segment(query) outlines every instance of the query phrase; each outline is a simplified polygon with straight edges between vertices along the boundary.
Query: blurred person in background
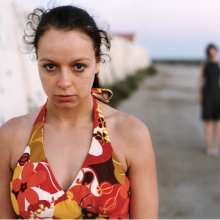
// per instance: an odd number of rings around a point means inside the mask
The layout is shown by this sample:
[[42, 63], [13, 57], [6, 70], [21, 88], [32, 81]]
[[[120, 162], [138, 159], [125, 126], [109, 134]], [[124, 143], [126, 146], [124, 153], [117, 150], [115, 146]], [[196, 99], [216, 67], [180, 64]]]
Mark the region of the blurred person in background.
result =
[[0, 153], [1, 157], [0, 164], [0, 218], [47, 218], [70, 219], [83, 218], [87, 219], [104, 218], [120, 219], [129, 218], [137, 218], [150, 219], [157, 218], [158, 200], [156, 171], [154, 154], [150, 136], [148, 130], [144, 124], [133, 116], [117, 111], [106, 104], [112, 96], [111, 90], [99, 88], [98, 75], [100, 64], [104, 60], [103, 47], [110, 50], [110, 43], [108, 35], [105, 31], [98, 28], [94, 20], [85, 10], [71, 6], [59, 6], [49, 10], [35, 9], [28, 17], [29, 32], [25, 34], [25, 40], [34, 50], [37, 59], [39, 74], [43, 88], [48, 98], [46, 103], [40, 108], [26, 115], [11, 119], [0, 128]]
[[201, 105], [201, 117], [204, 122], [204, 127], [207, 149], [207, 154], [210, 155], [217, 156], [219, 153], [219, 130], [220, 108], [220, 85], [219, 87], [220, 79], [220, 69], [218, 61], [218, 50], [217, 46], [213, 44], [209, 44], [206, 49], [207, 59], [202, 65], [201, 73], [199, 77], [198, 96], [198, 101]]

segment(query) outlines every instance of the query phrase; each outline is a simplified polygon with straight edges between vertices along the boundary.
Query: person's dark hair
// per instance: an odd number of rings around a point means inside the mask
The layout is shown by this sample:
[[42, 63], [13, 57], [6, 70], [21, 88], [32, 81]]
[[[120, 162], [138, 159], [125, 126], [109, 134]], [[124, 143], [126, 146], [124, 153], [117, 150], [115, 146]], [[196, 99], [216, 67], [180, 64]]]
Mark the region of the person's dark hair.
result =
[[208, 46], [206, 48], [206, 53], [207, 59], [210, 59], [210, 50], [212, 49], [216, 49], [214, 50], [218, 51], [218, 49], [216, 45], [211, 43], [212, 44], [208, 44]]
[[[69, 5], [65, 6], [61, 6], [55, 7], [49, 10], [41, 9], [40, 8], [34, 9], [34, 11], [27, 16], [27, 30], [24, 34], [24, 40], [27, 45], [30, 46], [30, 52], [35, 52], [37, 58], [37, 54], [38, 44], [40, 39], [45, 32], [51, 28], [59, 30], [64, 30], [68, 31], [73, 30], [78, 30], [88, 35], [92, 39], [94, 46], [95, 54], [97, 61], [106, 62], [103, 56], [107, 55], [103, 52], [110, 49], [111, 46], [110, 39], [106, 31], [99, 29], [96, 23], [92, 17], [84, 10], [80, 8]], [[98, 73], [97, 73], [93, 84], [93, 88], [99, 87]]]

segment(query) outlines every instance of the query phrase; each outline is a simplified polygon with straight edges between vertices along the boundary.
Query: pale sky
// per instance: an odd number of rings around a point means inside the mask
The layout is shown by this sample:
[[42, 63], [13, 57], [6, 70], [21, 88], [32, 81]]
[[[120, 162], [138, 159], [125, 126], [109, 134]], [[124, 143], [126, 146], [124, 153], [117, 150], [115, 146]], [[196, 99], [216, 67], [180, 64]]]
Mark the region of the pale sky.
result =
[[[136, 35], [138, 43], [147, 48], [153, 58], [200, 58], [204, 57], [204, 49], [207, 43], [214, 42], [220, 47], [220, 0], [56, 0], [57, 4], [59, 5], [72, 3], [73, 5], [80, 6], [88, 10], [91, 14], [95, 16], [100, 24], [109, 24], [111, 32], [134, 32]], [[25, 0], [33, 3], [37, 6], [47, 6], [48, 0]]]

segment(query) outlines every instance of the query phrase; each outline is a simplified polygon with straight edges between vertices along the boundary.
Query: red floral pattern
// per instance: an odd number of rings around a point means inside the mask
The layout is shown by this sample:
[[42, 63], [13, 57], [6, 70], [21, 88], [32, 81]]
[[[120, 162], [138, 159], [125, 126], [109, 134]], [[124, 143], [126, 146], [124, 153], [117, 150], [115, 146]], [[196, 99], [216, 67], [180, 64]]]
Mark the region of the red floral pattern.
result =
[[[24, 153], [19, 160], [14, 172], [13, 178], [10, 185], [12, 204], [16, 213], [19, 218], [31, 218], [35, 219], [48, 218], [60, 218], [74, 219], [78, 218], [89, 219], [101, 218], [122, 219], [128, 218], [129, 204], [129, 189], [130, 185], [127, 177], [123, 170], [122, 166], [114, 152], [111, 145], [104, 117], [96, 99], [97, 98], [93, 98], [94, 108], [94, 129], [92, 142], [87, 156], [76, 178], [68, 190], [64, 192], [56, 180], [51, 170], [45, 155], [43, 147], [43, 130], [44, 118], [46, 107], [46, 103], [42, 108], [34, 124], [29, 141]], [[107, 89], [103, 91], [99, 89], [93, 89], [92, 94], [96, 97], [106, 93]]]
[[20, 158], [18, 162], [20, 166], [24, 166], [24, 165], [28, 160], [29, 162], [30, 157], [29, 153], [24, 153], [21, 158]]

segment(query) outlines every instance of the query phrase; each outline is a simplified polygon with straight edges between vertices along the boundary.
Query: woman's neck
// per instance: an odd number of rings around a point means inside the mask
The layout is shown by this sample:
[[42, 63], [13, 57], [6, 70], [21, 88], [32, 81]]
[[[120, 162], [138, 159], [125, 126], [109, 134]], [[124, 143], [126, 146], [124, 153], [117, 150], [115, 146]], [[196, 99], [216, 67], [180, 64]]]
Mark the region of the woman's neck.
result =
[[213, 62], [217, 62], [217, 58], [215, 56], [214, 58], [210, 58], [210, 61]]
[[89, 95], [88, 97], [81, 102], [76, 106], [72, 108], [65, 108], [61, 107], [59, 108], [53, 104], [50, 100], [48, 100], [46, 113], [46, 117], [45, 121], [50, 123], [51, 122], [58, 124], [61, 126], [67, 126], [73, 124], [78, 124], [85, 123], [85, 121], [89, 121], [93, 120], [93, 102], [92, 95]]

